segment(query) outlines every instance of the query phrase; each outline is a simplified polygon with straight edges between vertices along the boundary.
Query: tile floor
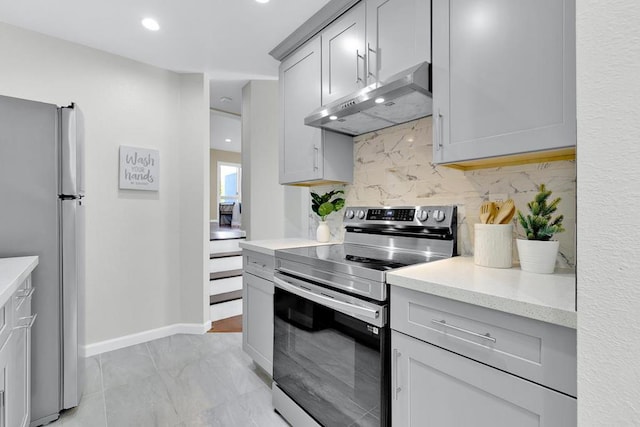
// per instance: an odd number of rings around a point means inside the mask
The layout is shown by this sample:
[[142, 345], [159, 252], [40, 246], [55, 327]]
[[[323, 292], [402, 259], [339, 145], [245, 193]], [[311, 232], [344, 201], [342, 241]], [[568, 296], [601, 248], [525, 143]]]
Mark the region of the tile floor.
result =
[[199, 335], [177, 335], [106, 353], [88, 359], [87, 378], [84, 395], [80, 407], [64, 412], [60, 419], [49, 426], [115, 427], [134, 426], [138, 427], [173, 426], [189, 427], [210, 426], [275, 427], [289, 425], [273, 409], [271, 403], [270, 379], [255, 367], [252, 361], [241, 349], [242, 333], [215, 333]]

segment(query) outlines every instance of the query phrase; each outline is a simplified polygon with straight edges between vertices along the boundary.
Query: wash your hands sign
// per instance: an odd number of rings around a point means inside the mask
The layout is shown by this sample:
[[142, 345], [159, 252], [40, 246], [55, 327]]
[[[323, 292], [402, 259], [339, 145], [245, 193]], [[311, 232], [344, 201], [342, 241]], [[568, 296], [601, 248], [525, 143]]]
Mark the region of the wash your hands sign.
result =
[[119, 189], [128, 189], [154, 191], [159, 191], [159, 151], [157, 150], [125, 146], [120, 146], [120, 161], [119, 184]]

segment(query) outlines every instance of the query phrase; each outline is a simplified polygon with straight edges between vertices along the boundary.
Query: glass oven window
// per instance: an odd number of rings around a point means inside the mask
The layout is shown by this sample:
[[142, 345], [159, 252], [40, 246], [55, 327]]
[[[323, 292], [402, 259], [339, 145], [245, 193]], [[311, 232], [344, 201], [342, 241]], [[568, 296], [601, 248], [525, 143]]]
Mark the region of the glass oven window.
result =
[[384, 389], [383, 380], [386, 367], [382, 365], [384, 349], [388, 339], [388, 329], [375, 327], [359, 320], [310, 301], [276, 287], [275, 293], [274, 348], [274, 379], [283, 391], [322, 425], [327, 426], [379, 426], [387, 424], [380, 421], [387, 417], [386, 410], [381, 410], [385, 398], [382, 393]]

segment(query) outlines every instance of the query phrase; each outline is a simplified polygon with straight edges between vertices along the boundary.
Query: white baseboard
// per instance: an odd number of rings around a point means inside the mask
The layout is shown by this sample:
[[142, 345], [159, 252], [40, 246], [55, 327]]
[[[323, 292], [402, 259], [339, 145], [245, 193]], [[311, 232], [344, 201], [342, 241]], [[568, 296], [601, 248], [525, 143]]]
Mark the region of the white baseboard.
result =
[[211, 327], [211, 321], [202, 324], [184, 323], [170, 325], [125, 336], [90, 344], [79, 350], [82, 357], [88, 357], [134, 345], [178, 334], [205, 334]]

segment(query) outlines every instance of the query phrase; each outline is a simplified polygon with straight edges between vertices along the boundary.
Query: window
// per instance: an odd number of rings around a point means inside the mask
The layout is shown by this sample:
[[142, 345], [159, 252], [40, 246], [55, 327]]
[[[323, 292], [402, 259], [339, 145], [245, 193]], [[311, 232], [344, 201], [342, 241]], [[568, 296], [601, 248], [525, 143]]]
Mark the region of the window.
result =
[[218, 162], [218, 204], [223, 203], [241, 202], [241, 164]]

